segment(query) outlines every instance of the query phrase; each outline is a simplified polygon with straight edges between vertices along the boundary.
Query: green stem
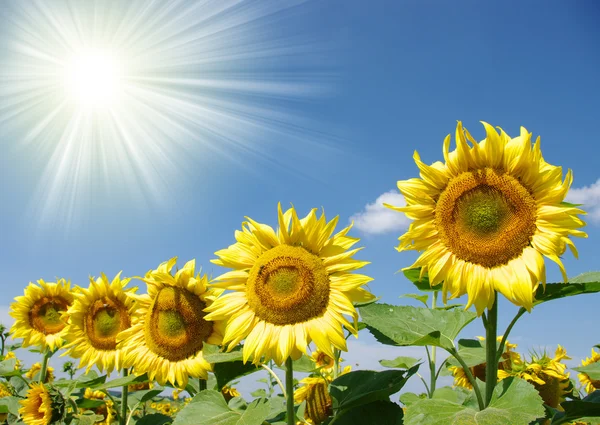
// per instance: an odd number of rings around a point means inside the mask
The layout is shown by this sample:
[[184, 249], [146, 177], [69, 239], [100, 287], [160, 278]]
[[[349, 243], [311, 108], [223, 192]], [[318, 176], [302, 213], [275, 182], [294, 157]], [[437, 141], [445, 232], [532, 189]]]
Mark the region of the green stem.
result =
[[199, 379], [199, 392], [200, 392], [207, 389], [207, 380], [200, 378]]
[[335, 380], [339, 375], [339, 364], [341, 352], [339, 349], [335, 348], [334, 349], [334, 362], [333, 379]]
[[40, 383], [44, 383], [46, 379], [48, 364], [50, 356], [51, 358], [51, 353], [49, 349], [45, 349], [43, 356], [43, 359], [40, 372]]
[[497, 292], [494, 295], [494, 305], [488, 310], [486, 332], [486, 396], [485, 407], [489, 406], [497, 381], [498, 362], [497, 359], [497, 328], [498, 306], [498, 301]]
[[[120, 425], [126, 425], [128, 405], [127, 406], [128, 398], [128, 386], [127, 384], [122, 387], [121, 408], [121, 412], [119, 417], [119, 421]], [[128, 376], [128, 368], [123, 368], [122, 375], [124, 378]]]
[[498, 351], [496, 358], [497, 358], [497, 363], [499, 363], [501, 359], [501, 357], [504, 351], [505, 344], [510, 333], [512, 329], [520, 317], [527, 311], [525, 308], [521, 307], [518, 312], [512, 320], [504, 333], [501, 342], [499, 346]]
[[5, 340], [4, 335], [0, 335], [1, 342], [0, 353], [0, 357], [4, 357], [5, 344]]
[[[436, 378], [437, 380], [436, 371], [436, 347], [432, 345], [429, 365], [430, 367], [430, 390], [431, 396], [432, 398], [435, 391], [436, 387]], [[432, 299], [432, 309], [436, 309], [437, 301], [438, 291], [434, 291]]]
[[431, 398], [433, 394], [432, 394], [426, 381], [417, 371], [416, 375], [420, 378], [424, 385], [426, 389], [428, 397]]
[[295, 420], [294, 401], [293, 380], [293, 362], [290, 356], [286, 361], [286, 374], [287, 412], [287, 421], [288, 425], [295, 425], [296, 421]]
[[470, 368], [467, 365], [463, 358], [460, 356], [455, 348], [447, 350], [451, 355], [457, 359], [464, 371], [469, 381], [472, 386], [476, 396], [478, 403], [479, 409], [483, 410], [485, 407], [483, 399], [480, 388], [477, 384], [476, 380], [472, 373]]
[[276, 381], [280, 387], [282, 391], [283, 398], [287, 398], [287, 395], [286, 390], [283, 384], [279, 378], [275, 373], [269, 366], [262, 364], [261, 363], [261, 367], [263, 367]]

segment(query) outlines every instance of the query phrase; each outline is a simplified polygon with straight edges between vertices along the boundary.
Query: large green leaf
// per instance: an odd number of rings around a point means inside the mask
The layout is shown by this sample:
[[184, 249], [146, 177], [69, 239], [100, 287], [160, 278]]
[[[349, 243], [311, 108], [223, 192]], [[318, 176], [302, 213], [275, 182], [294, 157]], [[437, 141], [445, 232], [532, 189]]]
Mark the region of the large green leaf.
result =
[[330, 386], [330, 394], [334, 401], [333, 405], [335, 409], [345, 410], [380, 400], [388, 401], [390, 395], [399, 391], [410, 377], [418, 371], [418, 364], [407, 371], [399, 370], [390, 370], [379, 372], [363, 370], [356, 371], [345, 374], [339, 377], [332, 382]]
[[585, 417], [587, 422], [592, 418], [600, 418], [600, 390], [596, 390], [581, 400], [566, 401], [560, 404], [564, 410], [563, 412], [557, 412], [557, 414], [553, 416], [551, 425], [565, 424]]
[[387, 304], [374, 304], [360, 309], [362, 320], [366, 323], [368, 328], [378, 340], [384, 344], [406, 346], [414, 345], [421, 346], [436, 346], [448, 349], [454, 348], [454, 339], [465, 326], [476, 318], [476, 314], [472, 312], [459, 310], [433, 310], [426, 308], [419, 308], [407, 306], [395, 306]]
[[140, 419], [134, 424], [138, 425], [163, 425], [171, 423], [173, 419], [169, 416], [161, 414], [156, 413], [154, 414], [150, 414], [146, 415]]
[[482, 411], [445, 399], [425, 399], [414, 402], [408, 406], [404, 421], [404, 425], [497, 425], [501, 424], [522, 425], [528, 425], [540, 417], [544, 417], [544, 410], [541, 397], [532, 385], [521, 379], [512, 377], [502, 380], [496, 387], [489, 407]]
[[213, 371], [216, 377], [217, 383], [217, 388], [220, 389], [225, 385], [231, 381], [242, 376], [255, 372], [259, 370], [256, 365], [249, 363], [244, 364], [242, 361], [233, 361], [235, 362], [221, 363], [216, 363], [213, 368]]
[[587, 272], [570, 279], [569, 278], [569, 283], [553, 283], [547, 284], [545, 288], [540, 285], [536, 292], [534, 303], [536, 305], [549, 301], [562, 298], [581, 294], [594, 293], [600, 292], [600, 272]]
[[[300, 372], [311, 373], [317, 370], [316, 363], [307, 355], [303, 354], [298, 360], [293, 361], [293, 368], [294, 372]], [[282, 370], [285, 370], [285, 363], [281, 366], [276, 367]]]
[[18, 416], [18, 411], [21, 406], [19, 403], [20, 398], [12, 396], [8, 396], [6, 397], [0, 398], [0, 406], [6, 406], [6, 410], [12, 414], [16, 416]]
[[596, 362], [586, 366], [571, 368], [579, 372], [587, 374], [590, 378], [592, 380], [600, 380], [600, 363]]
[[341, 413], [335, 420], [335, 425], [363, 425], [367, 424], [388, 425], [403, 425], [403, 409], [395, 403], [388, 401], [379, 400], [368, 404], [349, 409]]
[[16, 361], [17, 361], [15, 358], [11, 358], [0, 362], [0, 376], [11, 376], [20, 375], [23, 373], [18, 370], [15, 370]]
[[210, 363], [223, 363], [235, 361], [240, 361], [243, 359], [242, 355], [241, 346], [235, 348], [230, 352], [221, 352], [218, 346], [205, 344], [203, 347], [203, 356], [206, 361]]
[[97, 390], [114, 388], [121, 387], [135, 383], [143, 383], [148, 381], [148, 377], [147, 374], [142, 375], [138, 376], [132, 374], [125, 377], [115, 379], [98, 385], [90, 386], [92, 388]]
[[231, 409], [226, 402], [221, 393], [211, 390], [205, 390], [196, 395], [185, 408], [178, 413], [173, 424], [174, 425], [261, 425], [267, 418], [271, 410], [270, 401], [265, 399], [256, 400], [248, 405], [246, 409], [242, 411]]

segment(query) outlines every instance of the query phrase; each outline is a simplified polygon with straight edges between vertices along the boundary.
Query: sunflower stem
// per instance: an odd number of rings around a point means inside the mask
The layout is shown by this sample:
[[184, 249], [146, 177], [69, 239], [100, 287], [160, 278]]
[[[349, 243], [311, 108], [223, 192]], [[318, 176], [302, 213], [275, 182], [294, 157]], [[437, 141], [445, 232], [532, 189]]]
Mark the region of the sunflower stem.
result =
[[500, 344], [498, 350], [496, 357], [497, 363], [499, 363], [501, 359], [502, 354], [504, 351], [504, 347], [506, 343], [509, 334], [514, 326], [518, 320], [527, 310], [523, 307], [521, 307], [518, 312], [512, 320], [504, 333]]
[[200, 378], [199, 379], [199, 392], [200, 392], [207, 389], [207, 380]]
[[46, 379], [48, 364], [49, 360], [51, 356], [51, 351], [47, 348], [46, 348], [43, 355], [43, 359], [40, 372], [40, 383], [44, 383]]
[[456, 358], [459, 363], [463, 369], [475, 393], [478, 403], [479, 409], [482, 410], [485, 408], [484, 402], [481, 390], [477, 384], [476, 380], [471, 371], [471, 370], [466, 363], [463, 358], [459, 355], [457, 350], [454, 348], [447, 351], [455, 358]]
[[339, 365], [341, 352], [338, 348], [334, 348], [334, 362], [333, 379], [335, 380], [339, 375], [339, 370], [340, 366]]
[[279, 378], [269, 366], [262, 364], [261, 363], [261, 367], [263, 367], [276, 381], [280, 387], [281, 388], [283, 397], [287, 399], [287, 395], [286, 390], [283, 384]]
[[[122, 387], [121, 408], [121, 412], [119, 417], [119, 421], [120, 425], [126, 425], [127, 420], [127, 416], [128, 404], [127, 406], [128, 398], [128, 386], [127, 384]], [[128, 376], [128, 369], [123, 367], [122, 374], [124, 378]]]
[[[430, 369], [430, 392], [432, 398], [436, 388], [436, 381], [437, 377], [436, 372], [436, 347], [432, 346], [431, 350], [431, 354], [429, 363]], [[432, 299], [432, 309], [435, 310], [437, 305], [437, 301], [438, 291], [434, 291]]]
[[492, 307], [488, 309], [487, 319], [486, 334], [486, 390], [485, 407], [489, 406], [497, 381], [498, 364], [497, 357], [497, 348], [496, 341], [497, 335], [498, 299], [496, 291], [494, 297], [494, 302]]
[[287, 403], [287, 425], [295, 425], [296, 421], [295, 419], [294, 402], [293, 379], [293, 361], [290, 356], [286, 361], [286, 391], [287, 395], [286, 399]]

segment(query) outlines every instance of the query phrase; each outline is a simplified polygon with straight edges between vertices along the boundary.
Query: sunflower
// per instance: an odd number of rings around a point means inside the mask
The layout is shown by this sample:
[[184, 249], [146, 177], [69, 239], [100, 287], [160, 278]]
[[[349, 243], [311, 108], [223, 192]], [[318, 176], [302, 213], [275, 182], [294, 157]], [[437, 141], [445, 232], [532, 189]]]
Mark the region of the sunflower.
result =
[[[581, 383], [581, 384], [585, 386], [585, 390], [588, 394], [600, 389], [600, 380], [592, 380], [588, 374], [584, 373], [579, 373], [578, 377]], [[592, 347], [592, 352], [591, 357], [584, 360], [582, 360], [582, 366], [587, 366], [594, 363], [600, 361], [600, 353], [595, 352]]]
[[118, 348], [123, 349], [123, 367], [134, 367], [134, 373], [138, 375], [148, 373], [149, 380], [157, 380], [162, 386], [168, 381], [185, 389], [189, 377], [207, 379], [212, 366], [204, 359], [202, 350], [204, 343], [217, 345], [221, 344], [224, 327], [224, 322], [206, 320], [204, 311], [222, 291], [208, 288], [207, 276], [195, 275], [195, 260], [190, 261], [173, 276], [171, 270], [177, 261], [177, 257], [160, 264], [158, 268], [147, 273], [145, 278], [139, 278], [147, 283], [148, 293], [143, 295], [126, 294], [137, 301], [131, 327], [121, 332], [117, 338], [119, 342]]
[[[38, 362], [33, 364], [30, 369], [25, 375], [28, 379], [33, 380], [40, 380], [39, 374], [42, 367], [41, 363]], [[49, 383], [53, 382], [55, 377], [54, 370], [51, 366], [47, 366], [46, 374], [44, 382]]]
[[450, 134], [445, 138], [443, 150], [445, 161], [426, 165], [415, 151], [414, 159], [422, 177], [398, 182], [398, 188], [405, 198], [406, 207], [385, 206], [404, 213], [413, 220], [407, 232], [399, 238], [398, 251], [411, 250], [424, 251], [410, 268], [420, 268], [423, 276], [427, 271], [432, 287], [443, 282], [444, 302], [449, 292], [452, 299], [468, 293], [467, 308], [474, 304], [479, 315], [494, 304], [495, 290], [514, 303], [531, 311], [534, 294], [540, 282], [546, 283], [544, 256], [557, 263], [566, 282], [568, 278], [560, 257], [568, 246], [577, 258], [577, 251], [569, 236], [588, 237], [580, 228], [586, 224], [577, 215], [586, 213], [575, 206], [563, 202], [572, 182], [571, 170], [562, 180], [562, 168], [546, 163], [541, 154], [539, 137], [532, 147], [531, 134], [522, 126], [520, 136], [511, 139], [501, 128], [499, 133], [485, 122], [486, 139], [477, 143], [459, 122], [456, 129], [456, 150], [450, 152]]
[[[328, 372], [332, 372], [335, 365], [334, 359], [325, 353], [319, 350], [312, 351], [312, 353], [310, 358], [315, 364], [318, 369], [322, 369]], [[342, 360], [340, 358], [340, 363]]]
[[549, 357], [545, 352], [541, 354], [532, 354], [530, 362], [514, 363], [512, 370], [508, 369], [499, 372], [499, 377], [516, 376], [530, 382], [537, 390], [546, 405], [555, 408], [559, 408], [560, 403], [572, 392], [572, 385], [569, 377], [569, 373], [565, 373], [566, 367], [562, 360], [571, 358], [567, 356], [566, 350], [560, 344], [556, 349], [554, 358]]
[[232, 398], [237, 397], [241, 397], [241, 395], [237, 390], [236, 388], [227, 386], [223, 386], [221, 390], [221, 394], [222, 394], [226, 402], [229, 402]]
[[15, 359], [15, 365], [14, 369], [17, 370], [21, 369], [22, 365], [22, 362], [17, 358], [15, 353], [12, 351], [8, 351], [4, 357], [3, 360]]
[[[375, 297], [361, 286], [372, 280], [369, 276], [350, 273], [369, 263], [351, 258], [360, 248], [349, 250], [359, 239], [347, 236], [352, 224], [331, 237], [339, 217], [327, 223], [324, 212], [318, 219], [314, 208], [304, 219], [299, 219], [293, 206], [283, 214], [280, 203], [278, 209], [279, 230], [275, 232], [271, 227], [248, 218], [242, 225], [242, 231], [235, 231], [236, 243], [215, 253], [219, 258], [212, 263], [235, 269], [217, 277], [214, 286], [234, 291], [220, 297], [207, 310], [209, 319], [228, 319], [224, 340], [230, 350], [244, 339], [243, 354], [244, 363], [252, 357], [255, 363], [272, 359], [280, 366], [288, 357], [299, 358], [312, 340], [322, 352], [333, 358], [333, 347], [346, 351], [346, 341], [342, 325], [356, 335], [357, 313], [353, 303], [371, 301]], [[354, 320], [353, 326], [343, 315], [351, 316]]]
[[64, 415], [65, 401], [59, 392], [53, 389], [48, 389], [44, 384], [32, 383], [27, 393], [27, 398], [18, 402], [23, 406], [19, 409], [19, 413], [24, 423], [28, 425], [46, 425], [58, 422], [62, 419]]
[[[507, 341], [505, 343], [505, 350], [498, 365], [498, 381], [508, 376], [502, 371], [511, 370], [514, 364], [521, 364], [521, 359], [519, 353], [512, 351], [518, 346]], [[454, 378], [454, 386], [457, 386], [472, 389], [472, 386], [463, 368], [458, 366], [450, 366], [449, 369]], [[484, 382], [486, 381], [486, 362], [470, 367], [470, 370], [474, 378], [478, 379]], [[496, 341], [500, 342], [502, 340], [502, 336], [498, 336]], [[485, 338], [481, 337], [477, 337], [481, 342], [485, 341]]]
[[24, 296], [15, 297], [15, 302], [11, 306], [10, 314], [15, 320], [11, 330], [13, 338], [23, 338], [22, 346], [25, 347], [33, 345], [38, 346], [43, 350], [47, 348], [53, 351], [61, 347], [64, 342], [59, 334], [66, 325], [61, 315], [72, 305], [73, 297], [70, 291], [70, 282], [60, 278], [57, 282], [46, 282], [40, 278], [37, 285], [31, 283], [24, 289]]
[[119, 272], [111, 282], [104, 273], [97, 279], [90, 278], [90, 285], [88, 289], [78, 288], [73, 305], [69, 308], [68, 313], [70, 320], [67, 327], [62, 332], [62, 336], [69, 343], [64, 347], [66, 351], [61, 355], [80, 359], [78, 367], [86, 367], [86, 372], [96, 365], [101, 372], [105, 370], [108, 373], [121, 368], [122, 355], [116, 348], [116, 338], [119, 332], [131, 327], [131, 316], [135, 310], [134, 300], [126, 296], [126, 293], [134, 291], [138, 288], [123, 290], [130, 279], [121, 279]]
[[306, 400], [306, 405], [304, 413], [305, 420], [312, 425], [319, 425], [333, 414], [332, 400], [328, 390], [329, 383], [331, 382], [331, 378], [318, 376], [304, 378], [300, 382], [302, 384], [294, 393], [294, 401], [298, 404]]

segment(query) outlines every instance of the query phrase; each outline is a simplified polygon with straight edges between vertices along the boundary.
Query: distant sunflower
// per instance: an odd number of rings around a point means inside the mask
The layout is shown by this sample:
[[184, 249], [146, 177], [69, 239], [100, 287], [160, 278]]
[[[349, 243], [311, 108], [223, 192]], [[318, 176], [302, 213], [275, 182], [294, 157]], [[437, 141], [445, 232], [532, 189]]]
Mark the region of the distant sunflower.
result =
[[[319, 350], [315, 350], [311, 355], [311, 359], [315, 364], [317, 368], [322, 369], [326, 372], [332, 372], [335, 365], [334, 358]], [[342, 360], [340, 358], [340, 363]]]
[[299, 219], [294, 207], [283, 213], [278, 204], [278, 229], [277, 234], [271, 227], [248, 218], [242, 225], [242, 231], [235, 231], [236, 243], [215, 253], [219, 258], [212, 263], [234, 269], [217, 277], [214, 286], [234, 291], [221, 296], [207, 310], [209, 319], [228, 319], [227, 326], [223, 342], [230, 350], [244, 339], [243, 354], [244, 362], [251, 358], [255, 363], [272, 359], [280, 365], [289, 357], [298, 358], [312, 340], [322, 352], [333, 358], [333, 347], [346, 351], [346, 341], [342, 325], [356, 335], [357, 329], [344, 316], [350, 316], [357, 322], [357, 312], [352, 302], [372, 301], [375, 297], [361, 286], [372, 280], [369, 276], [350, 273], [369, 263], [351, 258], [362, 248], [350, 249], [359, 239], [346, 236], [352, 225], [332, 236], [338, 217], [327, 223], [324, 213], [318, 219], [314, 208], [304, 219]]
[[530, 382], [538, 391], [545, 404], [554, 408], [558, 408], [560, 404], [572, 391], [572, 384], [569, 378], [569, 373], [566, 373], [566, 366], [561, 360], [571, 358], [567, 356], [566, 350], [560, 344], [556, 350], [554, 358], [552, 358], [545, 353], [532, 355], [531, 361], [515, 364], [511, 370], [506, 370], [499, 372], [499, 376], [505, 377], [510, 376], [516, 376]]
[[108, 373], [121, 368], [122, 355], [116, 348], [116, 338], [119, 332], [131, 327], [131, 316], [135, 310], [134, 300], [126, 296], [127, 292], [133, 292], [138, 288], [133, 288], [126, 291], [124, 289], [130, 279], [120, 279], [120, 272], [111, 282], [104, 273], [97, 279], [90, 278], [90, 286], [86, 289], [80, 288], [75, 295], [75, 301], [68, 311], [70, 318], [69, 324], [62, 332], [62, 336], [69, 343], [64, 347], [66, 351], [62, 355], [80, 359], [79, 367], [86, 367], [86, 372], [96, 365], [101, 372], [105, 370]]
[[539, 137], [532, 147], [530, 134], [522, 126], [520, 136], [511, 139], [502, 129], [499, 135], [493, 127], [485, 122], [486, 138], [478, 144], [459, 122], [456, 129], [456, 150], [450, 152], [450, 134], [444, 141], [444, 163], [437, 161], [430, 166], [423, 163], [416, 152], [413, 156], [422, 177], [398, 182], [398, 187], [406, 200], [406, 206], [398, 207], [386, 205], [413, 220], [407, 232], [399, 238], [398, 251], [409, 250], [424, 251], [410, 268], [421, 268], [421, 274], [427, 272], [432, 287], [443, 281], [444, 301], [450, 292], [452, 298], [468, 293], [467, 308], [474, 304], [479, 315], [493, 305], [495, 290], [514, 303], [531, 311], [534, 294], [540, 282], [546, 283], [544, 256], [558, 264], [566, 283], [567, 275], [560, 258], [568, 245], [577, 258], [577, 252], [570, 236], [587, 237], [586, 233], [577, 230], [586, 224], [577, 216], [586, 212], [574, 206], [563, 202], [572, 182], [571, 170], [562, 180], [562, 168], [548, 164], [542, 157]]
[[226, 402], [229, 402], [232, 398], [236, 397], [240, 397], [241, 395], [237, 390], [236, 388], [227, 386], [223, 386], [221, 390], [221, 394], [222, 394]]
[[[508, 376], [503, 372], [506, 370], [511, 370], [514, 365], [521, 363], [521, 358], [519, 354], [513, 350], [518, 346], [507, 341], [504, 346], [505, 350], [498, 365], [498, 379], [500, 380]], [[472, 389], [472, 386], [463, 368], [458, 366], [450, 366], [449, 369], [454, 378], [454, 385], [470, 389]], [[470, 370], [474, 378], [478, 379], [484, 382], [486, 381], [486, 362], [470, 367]], [[502, 340], [502, 336], [498, 336], [497, 339], [498, 343]], [[484, 337], [478, 337], [479, 340], [484, 341]]]
[[64, 411], [64, 400], [58, 391], [51, 389], [49, 390], [44, 384], [32, 383], [27, 393], [27, 398], [18, 402], [23, 406], [19, 410], [20, 417], [26, 425], [47, 425], [59, 422], [62, 419]]
[[15, 302], [11, 304], [10, 315], [16, 320], [11, 328], [12, 338], [23, 338], [22, 347], [39, 346], [41, 350], [49, 349], [54, 350], [61, 347], [64, 342], [59, 334], [66, 325], [61, 316], [71, 305], [74, 297], [70, 291], [70, 282], [60, 278], [57, 282], [46, 282], [40, 278], [37, 285], [31, 283], [24, 289], [24, 296], [15, 297]]
[[134, 367], [134, 373], [140, 375], [147, 373], [150, 380], [156, 380], [162, 385], [169, 381], [175, 386], [186, 387], [189, 377], [207, 379], [211, 366], [204, 358], [202, 350], [204, 343], [217, 345], [221, 343], [224, 327], [223, 322], [206, 320], [204, 310], [222, 290], [207, 288], [207, 276], [195, 275], [195, 260], [190, 261], [173, 276], [171, 270], [178, 259], [175, 257], [149, 272], [141, 280], [147, 283], [148, 293], [143, 295], [126, 294], [137, 301], [131, 327], [121, 332], [117, 338], [119, 342], [118, 348], [123, 349], [123, 367]]
[[[584, 373], [579, 373], [578, 377], [581, 383], [581, 384], [585, 386], [585, 390], [588, 394], [600, 389], [600, 380], [592, 380], [588, 374]], [[592, 350], [591, 357], [582, 360], [582, 366], [587, 366], [591, 364], [596, 363], [600, 360], [600, 353], [595, 352], [593, 348]]]
[[[25, 373], [25, 377], [31, 380], [39, 380], [40, 378], [39, 374], [41, 371], [42, 365], [38, 362], [33, 364], [27, 373]], [[54, 372], [54, 368], [50, 366], [47, 366], [46, 374], [44, 382], [49, 383], [53, 382], [55, 378]]]

